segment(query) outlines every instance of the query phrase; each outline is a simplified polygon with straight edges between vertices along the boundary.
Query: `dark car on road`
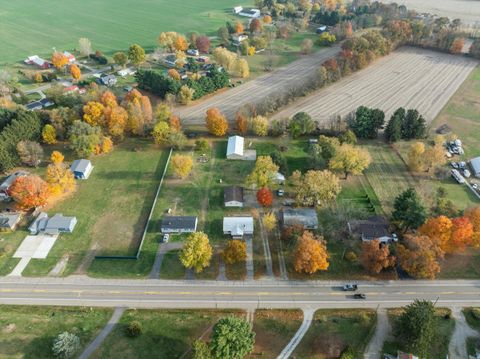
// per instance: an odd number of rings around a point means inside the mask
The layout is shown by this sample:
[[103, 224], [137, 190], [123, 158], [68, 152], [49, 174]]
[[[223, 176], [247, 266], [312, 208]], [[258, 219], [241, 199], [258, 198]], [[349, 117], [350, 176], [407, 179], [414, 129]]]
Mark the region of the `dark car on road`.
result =
[[366, 295], [362, 293], [358, 293], [353, 295], [354, 299], [366, 299]]

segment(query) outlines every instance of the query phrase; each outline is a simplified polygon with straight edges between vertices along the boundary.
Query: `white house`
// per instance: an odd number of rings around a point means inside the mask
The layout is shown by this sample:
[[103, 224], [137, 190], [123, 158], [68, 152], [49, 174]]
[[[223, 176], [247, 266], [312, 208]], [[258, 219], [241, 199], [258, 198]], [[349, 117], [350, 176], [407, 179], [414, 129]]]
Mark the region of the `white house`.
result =
[[126, 68], [118, 71], [117, 74], [122, 77], [125, 77], [129, 75], [133, 75], [137, 72], [136, 71], [131, 69], [132, 68]]
[[242, 34], [233, 34], [231, 37], [233, 45], [238, 46], [240, 46], [241, 43], [247, 40], [248, 40], [248, 35]]
[[227, 159], [243, 159], [244, 153], [244, 138], [240, 136], [231, 136], [228, 140], [227, 151], [226, 155]]
[[231, 187], [226, 187], [224, 190], [224, 203], [225, 207], [240, 207], [240, 208], [244, 206], [244, 190], [242, 187], [236, 186], [229, 186]]
[[239, 14], [243, 9], [243, 7], [241, 6], [237, 6], [233, 8], [233, 13], [235, 14]]
[[34, 56], [30, 56], [25, 60], [24, 61], [25, 63], [31, 65], [35, 65], [43, 69], [49, 68], [50, 67], [50, 63], [47, 61], [41, 58], [37, 55], [32, 55]]
[[73, 162], [70, 168], [74, 175], [75, 179], [88, 179], [94, 167], [93, 166], [91, 162], [91, 161], [84, 159], [78, 159]]
[[242, 9], [238, 14], [238, 15], [251, 18], [259, 18], [261, 15], [261, 13], [259, 9], [255, 9], [251, 8], [253, 9]]
[[63, 55], [67, 57], [69, 63], [74, 63], [76, 60], [75, 56], [67, 51], [65, 51], [64, 50]]
[[254, 231], [254, 224], [253, 217], [224, 217], [223, 222], [223, 231], [225, 235], [229, 235], [235, 239], [241, 239], [247, 235], [253, 235]]

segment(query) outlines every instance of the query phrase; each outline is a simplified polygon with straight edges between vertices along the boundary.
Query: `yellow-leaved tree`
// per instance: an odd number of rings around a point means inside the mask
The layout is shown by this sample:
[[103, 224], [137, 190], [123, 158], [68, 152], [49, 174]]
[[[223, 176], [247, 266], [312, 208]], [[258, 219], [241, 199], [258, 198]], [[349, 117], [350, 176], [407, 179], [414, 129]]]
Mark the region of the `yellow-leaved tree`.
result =
[[312, 274], [320, 270], [327, 270], [329, 266], [328, 260], [329, 256], [327, 250], [323, 237], [316, 237], [310, 231], [306, 231], [298, 238], [296, 246], [292, 254], [293, 256], [293, 262], [295, 271], [299, 273], [303, 272], [305, 273]]
[[193, 268], [197, 274], [203, 270], [203, 269], [209, 266], [213, 252], [213, 250], [209, 242], [208, 236], [202, 232], [196, 232], [190, 234], [184, 246], [179, 255], [179, 259], [185, 268], [189, 269]]
[[52, 125], [48, 124], [46, 125], [45, 125], [42, 131], [42, 139], [44, 143], [49, 144], [56, 144], [57, 140], [56, 137], [56, 131], [54, 127]]
[[259, 116], [255, 116], [252, 120], [252, 129], [255, 135], [260, 136], [267, 136], [268, 134], [268, 120], [266, 117], [258, 115]]
[[79, 67], [75, 64], [72, 64], [70, 67], [70, 73], [73, 79], [78, 81], [81, 77], [81, 71]]
[[176, 176], [180, 177], [182, 179], [186, 178], [190, 173], [193, 167], [193, 160], [191, 156], [176, 154], [171, 158], [172, 167], [174, 172]]
[[210, 133], [216, 136], [224, 136], [228, 129], [228, 123], [226, 119], [223, 115], [218, 108], [209, 108], [206, 113], [206, 126]]
[[275, 215], [275, 213], [271, 212], [266, 214], [263, 217], [263, 224], [266, 230], [270, 232], [274, 230], [276, 228], [277, 224], [277, 219]]
[[233, 264], [239, 262], [245, 261], [247, 256], [246, 242], [239, 240], [233, 240], [228, 241], [226, 248], [223, 252], [222, 256], [226, 264]]
[[276, 173], [278, 172], [279, 168], [272, 160], [271, 156], [258, 156], [256, 160], [255, 166], [251, 173], [248, 176], [246, 180], [247, 185], [251, 186], [255, 186], [259, 188], [265, 187], [270, 188], [274, 182]]
[[104, 118], [105, 120], [104, 112], [105, 108], [102, 103], [93, 101], [89, 101], [86, 105], [83, 106], [83, 120], [92, 126], [100, 126], [104, 124]]
[[354, 146], [350, 144], [344, 143], [343, 145], [339, 146], [336, 150], [335, 154], [329, 163], [330, 169], [335, 170], [342, 171], [345, 175], [346, 180], [349, 174], [357, 175], [362, 173], [366, 169], [367, 169], [371, 162], [371, 158], [369, 153], [367, 150]]
[[67, 165], [63, 161], [64, 157], [61, 153], [57, 151], [53, 151], [50, 158], [52, 163], [48, 165], [47, 170], [46, 181], [48, 185], [50, 193], [53, 195], [58, 195], [70, 192], [75, 188], [75, 181], [73, 173]]

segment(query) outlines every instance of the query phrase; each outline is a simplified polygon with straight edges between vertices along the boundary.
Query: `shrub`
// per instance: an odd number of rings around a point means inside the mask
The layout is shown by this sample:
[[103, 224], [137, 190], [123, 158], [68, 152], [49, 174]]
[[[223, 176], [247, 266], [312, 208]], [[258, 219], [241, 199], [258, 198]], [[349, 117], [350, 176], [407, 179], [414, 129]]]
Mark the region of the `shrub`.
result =
[[345, 256], [345, 258], [347, 261], [352, 263], [357, 261], [358, 258], [355, 252], [351, 251], [348, 251]]
[[135, 320], [133, 321], [131, 321], [126, 328], [126, 335], [133, 338], [136, 337], [140, 336], [142, 333], [142, 327], [140, 322]]

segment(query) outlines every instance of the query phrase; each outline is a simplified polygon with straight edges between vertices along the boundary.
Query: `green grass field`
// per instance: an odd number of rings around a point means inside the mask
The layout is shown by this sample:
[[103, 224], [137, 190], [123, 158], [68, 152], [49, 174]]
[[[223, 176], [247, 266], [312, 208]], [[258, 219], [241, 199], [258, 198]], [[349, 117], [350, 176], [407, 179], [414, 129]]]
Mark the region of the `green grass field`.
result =
[[132, 43], [137, 43], [150, 50], [156, 46], [158, 35], [163, 31], [176, 31], [184, 33], [194, 31], [211, 35], [229, 19], [236, 19], [232, 14], [232, 8], [237, 5], [250, 5], [254, 2], [249, 0], [239, 2], [235, 0], [169, 1], [165, 0], [138, 0], [134, 2], [126, 0], [105, 0], [101, 1], [89, 0], [78, 1], [70, 0], [63, 1], [47, 0], [40, 2], [32, 0], [4, 1], [0, 12], [0, 41], [2, 45], [0, 56], [0, 64], [22, 61], [28, 56], [35, 54], [46, 56], [50, 55], [53, 47], [63, 50], [72, 50], [78, 47], [78, 38], [85, 37], [90, 39], [94, 48], [110, 54], [116, 51], [127, 49]]
[[81, 349], [78, 354], [91, 342], [107, 322], [112, 313], [112, 309], [64, 307], [39, 307], [17, 306], [0, 306], [0, 358], [23, 358], [27, 359], [44, 358], [53, 358], [51, 350], [53, 339], [62, 332], [68, 331], [79, 336], [81, 343]]

